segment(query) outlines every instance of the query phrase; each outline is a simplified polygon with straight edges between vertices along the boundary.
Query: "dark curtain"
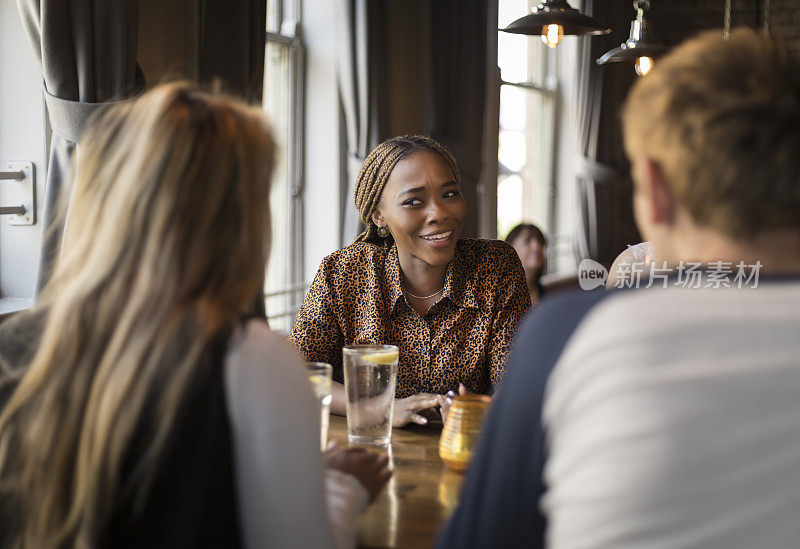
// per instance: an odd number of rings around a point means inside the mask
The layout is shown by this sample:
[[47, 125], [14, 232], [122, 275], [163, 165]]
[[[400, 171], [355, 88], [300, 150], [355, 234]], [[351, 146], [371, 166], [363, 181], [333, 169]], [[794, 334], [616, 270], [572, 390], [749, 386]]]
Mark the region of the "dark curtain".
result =
[[221, 81], [226, 90], [242, 97], [250, 103], [260, 103], [262, 99], [265, 51], [266, 7], [266, 0], [194, 0], [199, 19], [195, 30], [198, 47], [194, 60], [196, 73], [193, 75], [197, 81], [204, 83]]
[[337, 77], [344, 130], [343, 143], [346, 149], [343, 173], [341, 211], [341, 246], [349, 245], [362, 230], [362, 224], [358, 213], [353, 204], [356, 178], [362, 163], [371, 149], [377, 145], [381, 134], [379, 120], [377, 96], [381, 70], [380, 65], [384, 57], [380, 32], [380, 5], [366, 0], [336, 0], [336, 9]]
[[18, 0], [18, 8], [27, 33], [42, 67], [44, 94], [53, 134], [50, 143], [50, 153], [46, 177], [43, 238], [37, 274], [36, 293], [42, 288], [49, 278], [60, 247], [62, 228], [53, 226], [56, 201], [61, 192], [71, 186], [71, 159], [88, 118], [108, 101], [121, 99], [140, 93], [144, 88], [144, 78], [136, 63], [136, 0], [105, 1], [97, 0]]
[[431, 126], [428, 132], [449, 149], [457, 159], [462, 178], [462, 192], [470, 210], [464, 226], [464, 236], [475, 237], [478, 233], [478, 195], [477, 188], [483, 165], [484, 116], [486, 95], [487, 65], [487, 32], [488, 2], [484, 0], [438, 0], [429, 3], [430, 22], [431, 88]]
[[[604, 53], [604, 41], [591, 37], [579, 38], [575, 91], [572, 100], [574, 106], [576, 135], [576, 193], [578, 220], [574, 241], [575, 253], [579, 259], [590, 257], [598, 260], [600, 254], [604, 219], [603, 214], [609, 210], [607, 202], [610, 187], [617, 176], [617, 170], [603, 163], [598, 157], [598, 142], [600, 134], [603, 100], [604, 76], [603, 67], [596, 65], [596, 59]], [[606, 23], [609, 13], [601, 0], [584, 0], [582, 11]]]
[[[124, 100], [140, 94], [145, 88], [144, 74], [137, 63], [139, 0], [17, 0], [22, 21], [42, 67], [44, 94], [52, 130], [45, 190], [44, 227], [36, 284], [37, 293], [48, 281], [59, 251], [63, 227], [54, 226], [56, 201], [63, 189], [70, 189], [72, 157], [88, 119], [98, 110], [112, 101]], [[266, 3], [262, 0], [228, 2], [221, 0], [196, 0], [177, 7], [156, 2], [141, 2], [150, 15], [175, 14], [186, 28], [181, 44], [166, 40], [168, 29], [142, 33], [149, 43], [144, 51], [157, 51], [156, 58], [164, 61], [149, 78], [156, 83], [166, 76], [180, 76], [204, 83], [221, 82], [224, 89], [255, 103], [261, 102], [264, 65]]]
[[360, 230], [360, 221], [352, 203], [355, 178], [366, 154], [381, 140], [406, 133], [430, 135], [447, 147], [457, 159], [462, 177], [462, 190], [470, 210], [464, 229], [464, 236], [476, 236], [478, 231], [477, 186], [482, 169], [487, 69], [487, 31], [488, 1], [484, 0], [337, 0], [340, 18], [336, 23], [338, 35], [337, 70], [347, 153], [342, 202], [343, 224], [342, 245], [348, 245]]
[[[630, 88], [637, 78], [631, 63], [618, 63], [601, 66], [596, 65], [589, 70], [601, 73], [599, 101], [592, 116], [597, 126], [595, 142], [590, 149], [594, 154], [584, 161], [584, 167], [577, 173], [588, 176], [582, 181], [578, 181], [578, 193], [583, 199], [584, 208], [582, 219], [586, 222], [589, 257], [609, 266], [620, 252], [626, 249], [626, 245], [639, 242], [640, 238], [634, 222], [632, 210], [632, 185], [629, 175], [629, 165], [623, 149], [622, 130], [619, 116], [620, 110]], [[627, 39], [635, 11], [630, 4], [593, 0], [593, 10], [597, 18], [614, 29], [611, 34], [591, 38], [591, 62], [610, 49], [617, 47]], [[650, 17], [650, 22], [659, 41], [660, 18]]]
[[[219, 85], [224, 91], [238, 96], [252, 104], [262, 104], [266, 40], [266, 0], [193, 0], [188, 3], [189, 18], [189, 41], [194, 43], [187, 48], [189, 69], [186, 76], [192, 80], [205, 84]], [[265, 298], [260, 290], [253, 299], [247, 312], [248, 316], [266, 319]]]

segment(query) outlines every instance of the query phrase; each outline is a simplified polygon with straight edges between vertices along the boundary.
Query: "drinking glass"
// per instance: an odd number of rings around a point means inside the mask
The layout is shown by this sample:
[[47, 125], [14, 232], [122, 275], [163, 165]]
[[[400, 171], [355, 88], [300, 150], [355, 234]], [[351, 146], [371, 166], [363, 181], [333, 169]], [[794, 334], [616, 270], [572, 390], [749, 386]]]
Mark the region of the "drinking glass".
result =
[[332, 398], [332, 368], [330, 364], [317, 362], [306, 363], [312, 389], [319, 402], [320, 410], [320, 445], [323, 452], [326, 450], [330, 406]]
[[348, 430], [348, 439], [351, 443], [385, 445], [390, 442], [398, 361], [398, 347], [391, 345], [354, 345], [343, 347], [343, 360]]

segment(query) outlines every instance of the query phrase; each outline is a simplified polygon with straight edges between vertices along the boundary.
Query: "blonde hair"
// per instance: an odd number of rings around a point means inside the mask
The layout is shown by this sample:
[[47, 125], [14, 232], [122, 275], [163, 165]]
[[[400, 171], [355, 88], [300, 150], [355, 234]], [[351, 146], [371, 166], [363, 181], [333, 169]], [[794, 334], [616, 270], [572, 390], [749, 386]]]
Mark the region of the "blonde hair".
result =
[[449, 151], [431, 137], [418, 135], [407, 135], [392, 138], [376, 146], [369, 154], [362, 165], [357, 178], [354, 199], [355, 205], [366, 228], [355, 240], [359, 241], [376, 243], [391, 241], [391, 236], [384, 239], [378, 235], [376, 226], [372, 219], [372, 215], [379, 205], [382, 193], [392, 171], [398, 162], [416, 152], [423, 151], [433, 152], [441, 156], [448, 164], [456, 183], [460, 183], [460, 173], [455, 159]]
[[719, 31], [710, 31], [686, 42], [657, 62], [652, 72], [637, 82], [628, 96], [622, 114], [626, 147], [630, 153], [644, 154], [659, 164], [677, 201], [685, 207], [696, 222], [733, 237], [748, 238], [764, 230], [787, 229], [800, 230], [800, 86], [800, 63], [775, 42], [760, 36], [753, 30], [741, 28], [733, 31], [727, 41]]
[[261, 110], [229, 99], [204, 93], [182, 82], [159, 86], [137, 100], [110, 109], [91, 127], [80, 150], [63, 248], [53, 276], [35, 308], [47, 317], [37, 352], [0, 417], [0, 495], [20, 517], [19, 547], [97, 546], [122, 486], [121, 469], [136, 433], [147, 433], [145, 445], [134, 466], [143, 473], [134, 487], [136, 505], [142, 505], [196, 368], [216, 336], [230, 330], [263, 286], [269, 239], [269, 181], [275, 147]]

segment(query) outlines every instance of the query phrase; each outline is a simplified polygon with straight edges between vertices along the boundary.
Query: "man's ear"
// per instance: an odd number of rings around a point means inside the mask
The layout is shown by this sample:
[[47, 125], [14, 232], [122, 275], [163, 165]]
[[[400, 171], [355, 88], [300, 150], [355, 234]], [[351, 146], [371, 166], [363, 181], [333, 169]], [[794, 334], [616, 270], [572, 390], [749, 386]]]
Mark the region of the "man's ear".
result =
[[385, 225], [385, 223], [382, 214], [379, 210], [376, 209], [372, 214], [372, 220], [375, 224], [375, 225], [381, 227], [379, 226]]
[[652, 223], [659, 224], [672, 224], [675, 213], [675, 201], [671, 190], [667, 182], [660, 164], [650, 158], [646, 158], [644, 168], [644, 184], [646, 187], [646, 196], [648, 212]]

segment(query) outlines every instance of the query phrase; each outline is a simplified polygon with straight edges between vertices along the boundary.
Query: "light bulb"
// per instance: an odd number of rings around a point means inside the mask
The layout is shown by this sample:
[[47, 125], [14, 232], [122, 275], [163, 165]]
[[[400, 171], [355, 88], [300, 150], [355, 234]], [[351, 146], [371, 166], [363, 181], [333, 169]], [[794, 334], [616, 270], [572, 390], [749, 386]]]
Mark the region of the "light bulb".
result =
[[548, 24], [542, 28], [541, 39], [549, 48], [555, 48], [560, 43], [564, 36], [563, 27], [557, 24]]
[[635, 72], [640, 76], [645, 76], [652, 70], [654, 63], [652, 58], [643, 56], [636, 58], [635, 65]]

